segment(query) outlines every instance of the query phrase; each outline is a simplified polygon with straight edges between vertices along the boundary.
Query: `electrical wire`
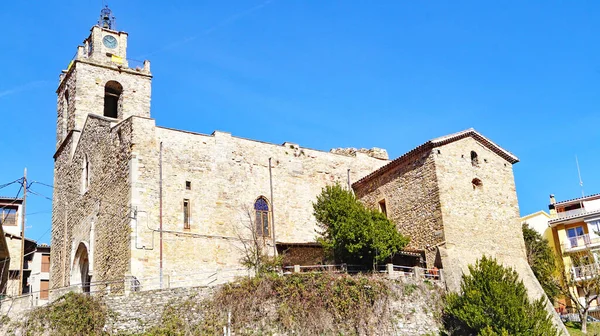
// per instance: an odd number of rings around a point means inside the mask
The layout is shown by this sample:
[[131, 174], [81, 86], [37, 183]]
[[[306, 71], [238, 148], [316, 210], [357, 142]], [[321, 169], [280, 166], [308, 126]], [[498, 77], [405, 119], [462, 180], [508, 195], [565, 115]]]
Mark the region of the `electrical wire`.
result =
[[18, 178], [20, 179], [17, 179], [11, 182], [0, 185], [0, 189], [2, 189], [6, 187], [15, 183], [20, 182], [24, 179], [22, 178]]
[[[38, 181], [32, 181], [31, 185], [30, 186], [36, 183], [41, 185], [47, 187], [60, 190], [77, 196], [81, 196], [81, 193], [72, 191], [67, 189], [63, 188], [56, 187], [52, 185]], [[118, 203], [107, 201], [98, 197], [88, 196], [90, 198], [97, 201], [104, 203], [115, 205], [121, 207], [130, 211], [134, 210], [134, 207]], [[51, 200], [53, 200], [52, 199], [45, 196], [42, 196]]]

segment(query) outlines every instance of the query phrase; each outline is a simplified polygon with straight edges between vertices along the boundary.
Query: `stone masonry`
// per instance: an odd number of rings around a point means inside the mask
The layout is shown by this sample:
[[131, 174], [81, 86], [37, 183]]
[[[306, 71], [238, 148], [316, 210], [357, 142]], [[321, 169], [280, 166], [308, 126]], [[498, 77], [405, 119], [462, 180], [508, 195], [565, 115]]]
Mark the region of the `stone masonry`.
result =
[[[518, 159], [472, 129], [429, 141], [390, 162], [384, 149], [339, 148], [326, 152], [305, 148], [289, 142], [279, 145], [236, 137], [218, 130], [209, 135], [159, 127], [150, 116], [151, 78], [149, 62], [134, 68], [126, 57], [128, 34], [94, 26], [73, 60], [61, 75], [57, 93], [57, 149], [55, 155], [51, 271], [51, 288], [134, 277], [142, 283], [158, 278], [160, 271], [169, 276], [238, 268], [243, 241], [249, 237], [255, 215], [253, 206], [259, 198], [266, 200], [268, 231], [263, 240], [271, 252], [274, 244], [310, 243], [315, 241], [317, 224], [312, 213], [312, 204], [323, 187], [337, 183], [353, 189], [359, 199], [372, 208], [385, 201], [387, 215], [410, 240], [409, 249], [424, 251], [427, 265], [444, 268], [449, 290], [458, 290], [462, 273], [482, 255], [490, 255], [519, 272], [533, 298], [544, 294], [527, 264], [519, 220], [512, 166]], [[105, 38], [113, 38], [117, 45], [105, 44]]]
[[[370, 207], [376, 208], [379, 202], [385, 199], [388, 215], [396, 224], [400, 232], [410, 237], [409, 247], [425, 251], [428, 267], [436, 266], [444, 269], [447, 289], [459, 292], [462, 274], [468, 272], [468, 266], [473, 264], [484, 255], [496, 258], [500, 263], [513, 268], [519, 273], [532, 300], [546, 296], [527, 262], [524, 242], [521, 229], [518, 204], [512, 166], [518, 159], [472, 129], [429, 141], [404, 155], [353, 185], [357, 197]], [[555, 317], [557, 326], [563, 326], [549, 303], [547, 309]]]
[[[312, 203], [325, 185], [336, 183], [347, 185], [389, 162], [384, 149], [355, 149], [324, 152], [301, 147], [292, 143], [277, 145], [235, 137], [228, 133], [218, 131], [208, 135], [157, 127], [150, 115], [150, 80], [149, 63], [145, 61], [144, 68], [131, 69], [121, 58], [115, 63], [111, 53], [125, 57], [126, 33], [93, 26], [90, 36], [78, 50], [76, 57], [60, 78], [57, 109], [57, 150], [55, 156], [55, 169], [52, 241], [51, 289], [84, 283], [121, 279], [126, 276], [142, 279], [158, 277], [160, 268], [160, 243], [158, 231], [162, 219], [163, 237], [163, 275], [176, 275], [239, 267], [241, 240], [250, 235], [246, 228], [253, 217], [253, 203], [261, 196], [269, 202], [269, 223], [278, 243], [301, 243], [315, 241], [316, 222], [312, 214]], [[118, 99], [118, 113], [116, 118], [103, 116], [108, 84], [116, 82], [122, 89]], [[120, 46], [112, 52], [101, 44], [104, 36], [114, 36]], [[189, 205], [189, 228], [184, 227], [183, 200]], [[272, 236], [264, 238], [268, 246], [273, 246]], [[270, 159], [272, 176], [268, 175]], [[271, 180], [274, 194], [271, 200]]]

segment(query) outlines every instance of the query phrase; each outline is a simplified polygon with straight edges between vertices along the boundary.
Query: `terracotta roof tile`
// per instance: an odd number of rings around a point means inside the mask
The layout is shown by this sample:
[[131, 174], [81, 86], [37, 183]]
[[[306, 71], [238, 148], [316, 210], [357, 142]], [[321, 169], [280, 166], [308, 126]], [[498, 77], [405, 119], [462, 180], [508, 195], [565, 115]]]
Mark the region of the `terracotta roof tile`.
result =
[[519, 159], [513, 154], [499, 146], [472, 128], [466, 130], [440, 137], [430, 140], [420, 145], [390, 162], [382, 167], [354, 183], [353, 186], [358, 185], [384, 173], [395, 167], [412, 155], [420, 153], [467, 137], [472, 137], [491, 150], [512, 164], [519, 162]]

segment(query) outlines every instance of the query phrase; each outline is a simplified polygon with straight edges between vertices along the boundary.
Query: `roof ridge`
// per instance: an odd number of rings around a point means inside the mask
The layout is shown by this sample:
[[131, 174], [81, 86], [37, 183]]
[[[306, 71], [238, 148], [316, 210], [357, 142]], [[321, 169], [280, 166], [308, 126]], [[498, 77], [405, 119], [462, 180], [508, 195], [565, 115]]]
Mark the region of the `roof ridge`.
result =
[[469, 136], [471, 136], [481, 143], [512, 164], [519, 162], [519, 160], [515, 155], [501, 147], [478, 132], [473, 127], [465, 130], [447, 135], [432, 139], [416, 147], [395, 159], [352, 184], [353, 186], [361, 183], [387, 171], [388, 170], [394, 167], [402, 161], [414, 154], [422, 151], [428, 148], [431, 149], [463, 138]]

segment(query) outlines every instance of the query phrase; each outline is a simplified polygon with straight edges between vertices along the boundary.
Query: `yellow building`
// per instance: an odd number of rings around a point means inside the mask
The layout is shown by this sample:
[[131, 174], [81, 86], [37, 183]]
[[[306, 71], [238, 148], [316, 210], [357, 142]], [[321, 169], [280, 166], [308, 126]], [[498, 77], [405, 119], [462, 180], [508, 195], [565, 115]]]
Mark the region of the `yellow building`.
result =
[[[549, 241], [557, 256], [557, 261], [560, 267], [564, 267], [564, 271], [567, 277], [577, 285], [572, 287], [572, 291], [581, 303], [585, 305], [585, 298], [581, 287], [585, 281], [590, 281], [590, 277], [595, 277], [600, 267], [600, 194], [593, 195], [564, 201], [556, 202], [554, 196], [550, 195], [550, 217], [548, 221], [551, 237], [544, 235]], [[575, 308], [568, 298], [560, 299], [557, 307], [562, 313]], [[600, 315], [600, 306], [597, 298], [590, 303], [590, 313], [594, 315]], [[574, 259], [576, 255], [581, 260], [578, 265], [574, 265]]]

